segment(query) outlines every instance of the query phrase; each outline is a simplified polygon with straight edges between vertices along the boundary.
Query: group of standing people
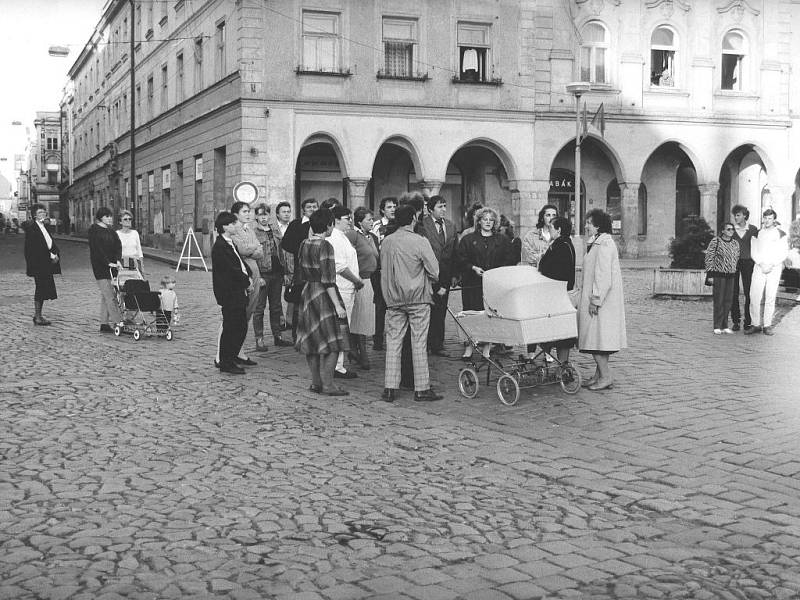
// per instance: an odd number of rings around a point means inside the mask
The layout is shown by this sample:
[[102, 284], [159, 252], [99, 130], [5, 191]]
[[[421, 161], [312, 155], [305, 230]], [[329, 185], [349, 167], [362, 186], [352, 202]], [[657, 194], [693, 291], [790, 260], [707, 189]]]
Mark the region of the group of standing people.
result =
[[[705, 268], [709, 281], [713, 286], [713, 334], [733, 334], [743, 326], [746, 335], [762, 332], [766, 335], [774, 335], [773, 322], [777, 293], [784, 264], [789, 252], [788, 235], [778, 227], [776, 212], [770, 208], [763, 211], [761, 230], [748, 222], [750, 214], [748, 209], [740, 204], [732, 207], [733, 222], [724, 223], [722, 231], [710, 241], [705, 253]], [[745, 297], [743, 315], [740, 307], [740, 288]], [[732, 319], [732, 327], [728, 327], [728, 314]]]

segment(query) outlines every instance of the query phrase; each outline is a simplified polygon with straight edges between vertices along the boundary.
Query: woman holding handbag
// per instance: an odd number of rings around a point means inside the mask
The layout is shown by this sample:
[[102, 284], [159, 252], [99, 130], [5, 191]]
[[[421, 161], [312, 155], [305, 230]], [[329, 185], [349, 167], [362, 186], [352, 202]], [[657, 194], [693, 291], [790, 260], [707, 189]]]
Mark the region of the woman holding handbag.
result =
[[734, 333], [729, 327], [727, 320], [733, 301], [734, 279], [735, 279], [740, 249], [738, 241], [734, 237], [734, 225], [728, 222], [724, 224], [720, 235], [712, 239], [707, 248], [705, 256], [705, 268], [707, 273], [706, 284], [710, 280], [713, 287], [713, 331], [714, 335]]

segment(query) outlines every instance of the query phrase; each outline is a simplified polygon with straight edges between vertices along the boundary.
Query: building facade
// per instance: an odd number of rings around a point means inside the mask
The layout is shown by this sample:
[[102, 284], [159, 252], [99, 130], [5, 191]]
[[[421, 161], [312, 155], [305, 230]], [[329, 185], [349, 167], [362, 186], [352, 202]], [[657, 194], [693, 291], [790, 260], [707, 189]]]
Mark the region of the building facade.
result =
[[31, 203], [41, 203], [47, 208], [50, 218], [58, 220], [61, 212], [60, 205], [59, 187], [61, 180], [62, 159], [61, 150], [61, 120], [59, 111], [38, 111], [34, 123], [35, 129], [34, 136], [30, 143], [30, 150], [28, 160], [29, 194]]
[[[463, 228], [466, 212], [473, 201], [491, 205], [517, 223], [520, 234], [535, 226], [538, 210], [550, 201], [566, 214], [600, 206], [612, 214], [621, 249], [629, 256], [662, 255], [686, 216], [703, 215], [714, 227], [727, 217], [731, 205], [741, 202], [755, 214], [772, 205], [785, 225], [796, 216], [800, 182], [800, 60], [791, 48], [800, 47], [800, 3], [796, 0], [457, 0], [442, 2], [427, 0], [220, 0], [135, 3], [133, 15], [126, 1], [109, 2], [91, 39], [69, 73], [73, 96], [69, 106], [72, 177], [67, 193], [76, 229], [85, 232], [98, 205], [131, 209], [148, 243], [178, 248], [191, 226], [208, 249], [214, 214], [232, 204], [231, 188], [241, 180], [253, 181], [267, 203], [336, 197], [350, 206], [378, 206], [382, 198], [417, 189], [447, 197], [450, 217]], [[580, 197], [575, 194], [576, 98], [566, 90], [573, 80], [587, 83], [577, 115], [588, 120], [603, 106], [604, 129], [590, 126], [581, 146]], [[129, 172], [130, 110], [135, 112], [136, 173]], [[134, 35], [135, 100], [131, 102], [129, 36]], [[130, 195], [130, 176], [135, 178], [135, 196]]]

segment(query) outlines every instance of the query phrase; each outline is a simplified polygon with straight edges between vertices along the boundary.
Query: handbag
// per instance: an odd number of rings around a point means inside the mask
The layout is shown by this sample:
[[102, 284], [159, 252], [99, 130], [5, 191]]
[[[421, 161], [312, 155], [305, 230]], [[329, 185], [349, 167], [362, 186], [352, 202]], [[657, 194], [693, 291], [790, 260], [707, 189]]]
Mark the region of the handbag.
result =
[[712, 274], [707, 274], [705, 280], [704, 285], [707, 286], [713, 286], [713, 279], [711, 275]]
[[295, 304], [299, 304], [301, 302], [302, 292], [305, 286], [305, 282], [294, 282], [285, 289], [284, 298], [287, 303]]

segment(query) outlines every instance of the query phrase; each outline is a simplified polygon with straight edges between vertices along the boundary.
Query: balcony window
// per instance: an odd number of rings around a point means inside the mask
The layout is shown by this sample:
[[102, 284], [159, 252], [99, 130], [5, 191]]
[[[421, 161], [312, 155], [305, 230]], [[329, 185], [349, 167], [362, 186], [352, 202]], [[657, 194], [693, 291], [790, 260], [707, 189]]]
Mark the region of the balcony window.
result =
[[598, 22], [590, 22], [583, 29], [581, 33], [580, 62], [580, 80], [584, 82], [599, 83], [608, 83], [606, 69], [608, 45], [606, 28]]
[[409, 78], [414, 76], [414, 66], [415, 46], [417, 42], [417, 21], [412, 19], [384, 18], [383, 23], [384, 67], [384, 75], [388, 77]]
[[651, 37], [651, 65], [650, 82], [652, 86], [665, 87], [673, 87], [675, 79], [675, 58], [676, 52], [675, 35], [673, 31], [667, 27], [662, 26], [657, 28], [653, 33]]
[[730, 31], [725, 36], [723, 40], [721, 63], [721, 89], [739, 91], [743, 90], [743, 74], [747, 52], [747, 40], [741, 32], [737, 31]]
[[223, 21], [217, 24], [215, 37], [216, 49], [216, 64], [215, 62], [216, 76], [217, 80], [221, 79], [226, 75], [226, 33], [225, 22]]
[[303, 13], [303, 71], [318, 72], [339, 72], [341, 68], [341, 46], [340, 15], [335, 13], [312, 12], [308, 11]]
[[460, 81], [477, 82], [485, 82], [490, 81], [491, 76], [489, 72], [491, 63], [490, 26], [486, 24], [468, 23], [458, 23], [457, 41], [458, 45], [459, 77]]

